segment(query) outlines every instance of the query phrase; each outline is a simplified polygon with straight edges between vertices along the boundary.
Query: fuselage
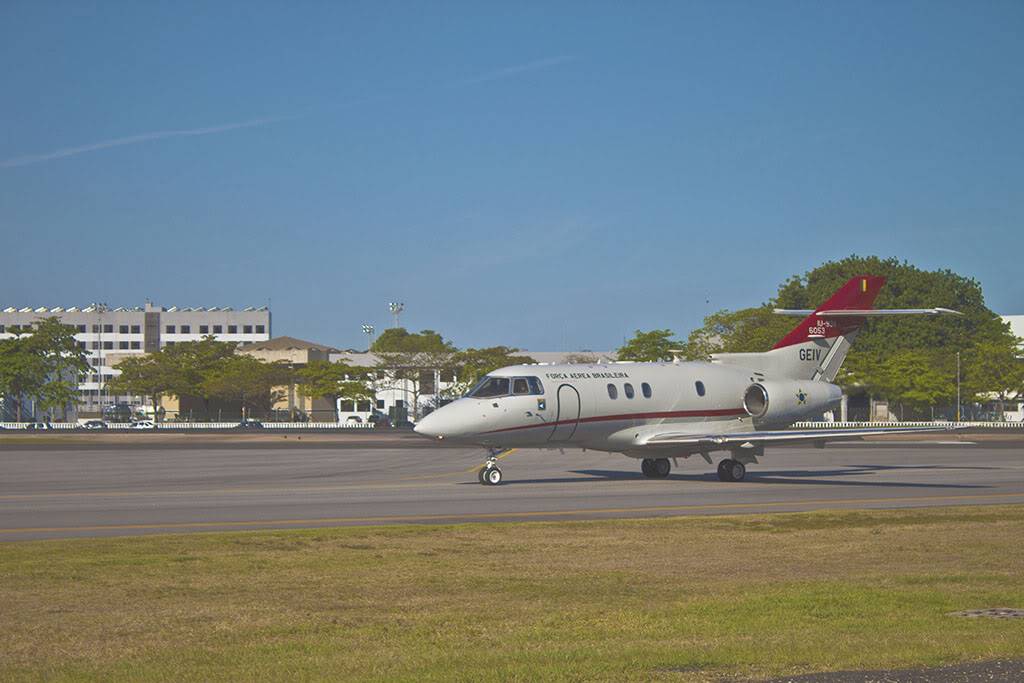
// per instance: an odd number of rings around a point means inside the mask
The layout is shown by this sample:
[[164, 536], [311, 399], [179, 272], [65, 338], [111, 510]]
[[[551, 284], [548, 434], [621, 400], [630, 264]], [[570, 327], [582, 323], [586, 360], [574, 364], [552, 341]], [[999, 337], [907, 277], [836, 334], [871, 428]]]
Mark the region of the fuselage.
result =
[[420, 434], [493, 448], [530, 447], [553, 448], [581, 448], [628, 453], [646, 429], [664, 430], [666, 424], [680, 430], [714, 434], [748, 431], [756, 427], [742, 403], [745, 389], [764, 378], [757, 372], [742, 367], [699, 362], [630, 363], [509, 366], [491, 373], [471, 393], [423, 418], [416, 428]]

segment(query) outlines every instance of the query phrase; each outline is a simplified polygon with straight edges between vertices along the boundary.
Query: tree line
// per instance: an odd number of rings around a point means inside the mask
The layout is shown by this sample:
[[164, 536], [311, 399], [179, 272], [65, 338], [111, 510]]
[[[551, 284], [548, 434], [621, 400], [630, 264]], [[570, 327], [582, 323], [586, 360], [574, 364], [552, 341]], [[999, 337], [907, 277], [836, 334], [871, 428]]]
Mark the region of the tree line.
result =
[[869, 319], [854, 343], [837, 381], [850, 394], [862, 393], [920, 410], [956, 402], [958, 352], [960, 357], [961, 399], [962, 403], [984, 403], [994, 398], [1002, 405], [1010, 395], [1024, 395], [1024, 362], [1020, 357], [1019, 343], [1005, 322], [985, 305], [980, 283], [948, 270], [925, 271], [898, 259], [851, 256], [843, 260], [826, 263], [800, 276], [793, 276], [780, 285], [775, 296], [760, 306], [711, 314], [682, 341], [669, 329], [639, 331], [617, 351], [620, 360], [671, 360], [674, 354], [690, 360], [705, 360], [717, 352], [766, 352], [794, 326], [795, 319], [773, 314], [773, 308], [814, 309], [852, 277], [865, 274], [886, 276], [887, 282], [876, 302], [878, 308], [909, 308], [946, 307], [961, 312], [963, 316], [902, 316]]

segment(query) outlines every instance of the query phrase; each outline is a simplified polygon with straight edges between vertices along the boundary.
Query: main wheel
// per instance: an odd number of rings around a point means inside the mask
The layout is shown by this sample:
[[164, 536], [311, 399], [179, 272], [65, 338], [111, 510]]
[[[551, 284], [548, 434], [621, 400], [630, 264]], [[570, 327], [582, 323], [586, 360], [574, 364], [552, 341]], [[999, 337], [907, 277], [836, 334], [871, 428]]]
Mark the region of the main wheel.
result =
[[486, 466], [482, 466], [478, 471], [478, 481], [482, 484], [486, 484], [485, 478], [485, 474], [487, 470]]
[[738, 461], [732, 460], [730, 471], [731, 480], [736, 482], [741, 481], [744, 479], [746, 471], [745, 465]]
[[501, 470], [497, 467], [491, 467], [485, 469], [482, 476], [485, 484], [494, 486], [500, 484], [502, 477]]
[[641, 469], [643, 474], [647, 477], [656, 477], [655, 467], [654, 460], [649, 458], [644, 458], [641, 463]]
[[730, 459], [724, 459], [718, 464], [717, 473], [720, 480], [724, 482], [734, 481], [732, 477], [732, 465], [734, 461]]
[[671, 469], [671, 465], [668, 459], [660, 458], [653, 461], [653, 467], [656, 478], [664, 478], [668, 476]]

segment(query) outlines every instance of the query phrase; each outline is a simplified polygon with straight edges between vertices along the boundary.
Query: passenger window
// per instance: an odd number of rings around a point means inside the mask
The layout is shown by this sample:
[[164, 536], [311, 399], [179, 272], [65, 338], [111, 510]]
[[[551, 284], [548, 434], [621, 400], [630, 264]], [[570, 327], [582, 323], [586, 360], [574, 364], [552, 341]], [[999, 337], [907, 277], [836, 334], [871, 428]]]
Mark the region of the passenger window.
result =
[[535, 377], [528, 377], [527, 380], [529, 384], [530, 388], [530, 393], [534, 395], [543, 395], [544, 391], [543, 386], [539, 378]]
[[652, 393], [651, 386], [646, 382], [641, 384], [641, 388], [643, 396], [648, 399], [652, 397]]
[[624, 392], [627, 399], [633, 399], [635, 395], [633, 386], [629, 383], [624, 383]]
[[517, 378], [513, 380], [513, 386], [512, 393], [516, 395], [522, 395], [530, 393], [529, 385], [526, 378]]
[[613, 384], [609, 383], [607, 387], [608, 394], [611, 399], [617, 399], [618, 395], [617, 387]]
[[697, 381], [695, 384], [696, 391], [699, 396], [703, 397], [705, 394], [705, 387], [702, 381]]

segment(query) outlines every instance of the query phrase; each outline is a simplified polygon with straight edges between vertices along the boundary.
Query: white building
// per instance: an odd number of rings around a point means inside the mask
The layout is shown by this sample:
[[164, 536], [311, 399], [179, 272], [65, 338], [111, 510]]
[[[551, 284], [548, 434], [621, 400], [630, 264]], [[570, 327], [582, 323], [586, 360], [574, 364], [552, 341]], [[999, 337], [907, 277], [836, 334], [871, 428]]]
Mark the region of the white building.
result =
[[[382, 360], [377, 354], [366, 352], [341, 351], [330, 354], [330, 362], [341, 362], [357, 367], [378, 368], [372, 383], [375, 399], [372, 403], [368, 401], [358, 402], [340, 400], [338, 407], [338, 420], [343, 421], [354, 419], [365, 421], [374, 413], [387, 415], [393, 420], [414, 420], [416, 416], [422, 416], [453, 398], [463, 386], [459, 379], [449, 372], [427, 367], [406, 369], [402, 372], [383, 367]], [[613, 363], [616, 357], [613, 352], [544, 352], [516, 351], [517, 355], [528, 356], [542, 364], [567, 363]]]
[[97, 303], [82, 308], [74, 307], [5, 308], [0, 311], [0, 340], [30, 330], [36, 321], [49, 317], [56, 317], [77, 330], [75, 337], [80, 347], [87, 352], [93, 370], [78, 383], [80, 402], [76, 409], [81, 413], [99, 413], [104, 405], [122, 402], [140, 405], [142, 398], [110, 396], [104, 386], [119, 373], [113, 366], [127, 355], [156, 351], [166, 346], [185, 341], [195, 341], [209, 335], [221, 341], [244, 343], [268, 340], [271, 334], [271, 313], [266, 307], [256, 308], [251, 307], [238, 311], [228, 307], [190, 308], [164, 308], [148, 303], [143, 307], [111, 308]]

